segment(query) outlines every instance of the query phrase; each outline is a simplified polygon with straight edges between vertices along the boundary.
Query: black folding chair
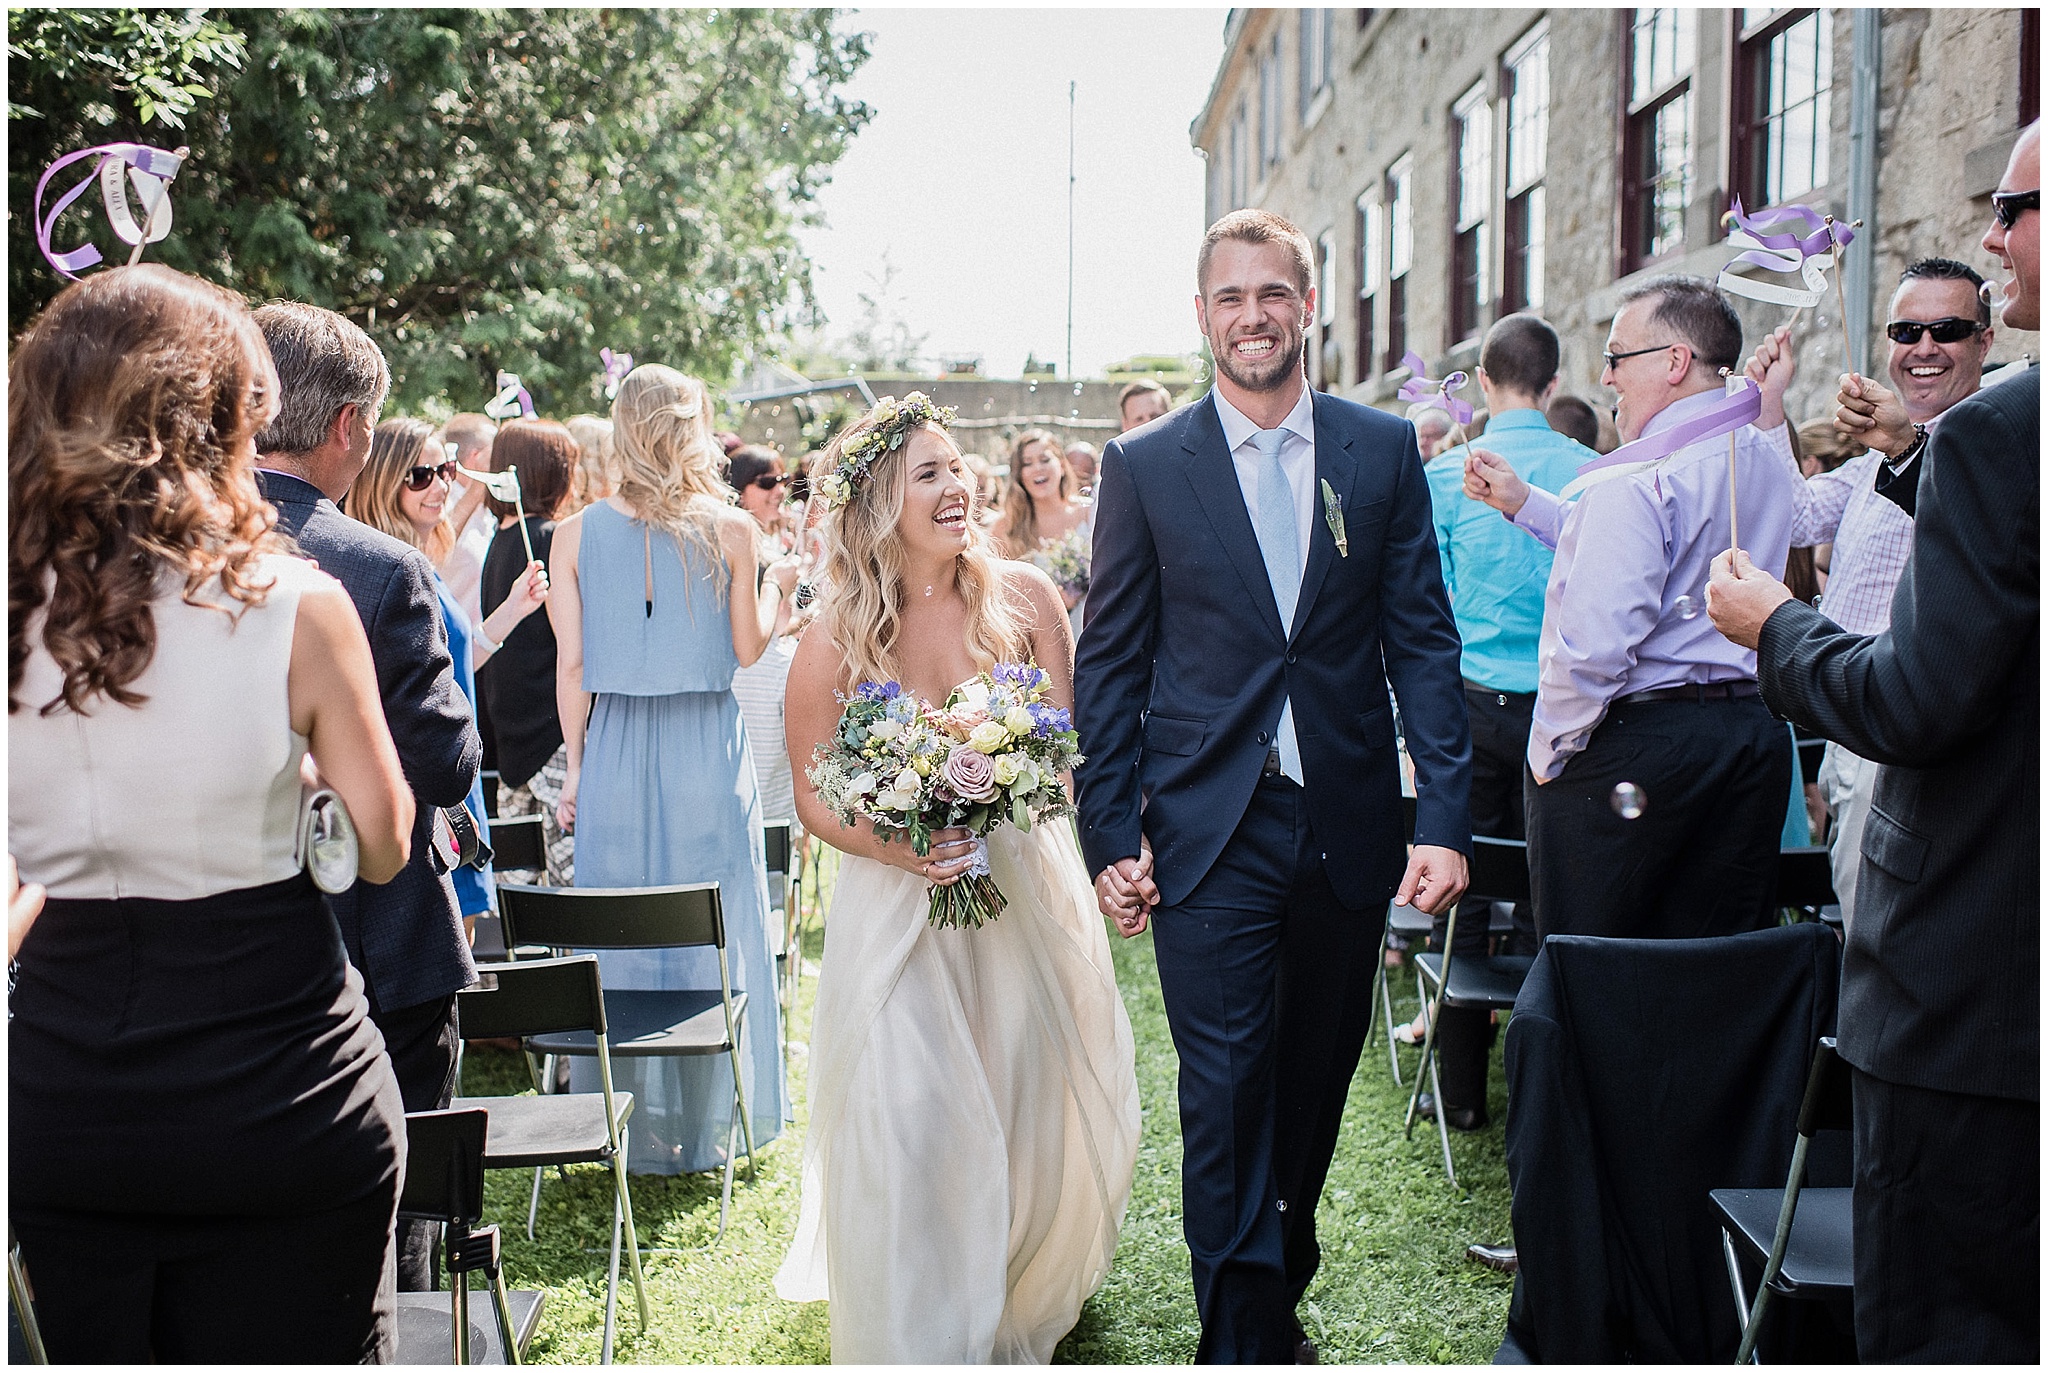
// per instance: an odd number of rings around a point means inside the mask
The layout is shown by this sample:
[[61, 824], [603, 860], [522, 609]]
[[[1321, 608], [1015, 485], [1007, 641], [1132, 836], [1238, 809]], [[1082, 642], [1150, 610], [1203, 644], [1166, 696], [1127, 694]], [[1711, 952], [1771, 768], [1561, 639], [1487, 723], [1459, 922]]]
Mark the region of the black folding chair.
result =
[[[1436, 990], [1428, 1017], [1423, 1050], [1438, 1108], [1435, 1114], [1447, 1176], [1453, 1186], [1457, 1186], [1439, 1080], [1438, 1026], [1444, 1007], [1495, 1011], [1513, 1008], [1534, 959], [1528, 956], [1490, 954], [1480, 958], [1454, 956], [1458, 910], [1455, 906], [1448, 917], [1443, 951], [1421, 954], [1415, 961], [1419, 981]], [[1460, 904], [1473, 899], [1512, 903], [1531, 899], [1526, 842], [1475, 836], [1468, 889]], [[1418, 1071], [1406, 1114], [1405, 1131], [1411, 1137], [1418, 1110], [1423, 1075]]]
[[613, 1091], [606, 1003], [594, 954], [565, 957], [480, 965], [478, 984], [457, 994], [458, 1031], [468, 1038], [525, 1038], [530, 1045], [541, 1038], [577, 1033], [585, 1035], [599, 1066], [601, 1092], [454, 1099], [453, 1108], [488, 1112], [490, 1131], [481, 1166], [488, 1168], [533, 1168], [535, 1175], [527, 1232], [532, 1237], [543, 1168], [584, 1162], [608, 1164], [613, 1174], [614, 1212], [600, 1360], [612, 1361], [621, 1247], [628, 1253], [642, 1331], [648, 1322], [648, 1306], [626, 1171], [627, 1121], [634, 1107], [632, 1093]]
[[[407, 1114], [407, 1172], [398, 1210], [399, 1217], [444, 1224], [450, 1291], [398, 1294], [397, 1358], [401, 1364], [443, 1363], [437, 1352], [446, 1349], [451, 1363], [519, 1363], [538, 1322], [546, 1294], [535, 1292], [507, 1293], [503, 1277], [498, 1227], [480, 1224], [484, 1204], [483, 1174], [489, 1113], [481, 1109], [454, 1109]], [[470, 1324], [468, 1275], [483, 1272], [496, 1316], [495, 1329]]]
[[[720, 889], [716, 882], [640, 888], [545, 887], [504, 884], [498, 888], [508, 943], [545, 945], [557, 949], [602, 950], [715, 947], [719, 973], [718, 988], [678, 990], [610, 990], [602, 993], [612, 1055], [639, 1057], [727, 1055], [732, 1071], [735, 1100], [724, 1165], [718, 1240], [723, 1240], [736, 1163], [735, 1134], [743, 1135], [750, 1177], [757, 1176], [741, 1063], [748, 994], [732, 990]], [[588, 1057], [603, 1050], [591, 1031], [531, 1035], [530, 1048], [539, 1054]]]
[[1776, 870], [1773, 909], [1796, 911], [1801, 919], [1818, 919], [1826, 923], [1825, 912], [1830, 906], [1839, 910], [1839, 901], [1832, 884], [1831, 852], [1826, 846], [1801, 846], [1779, 850]]
[[[1838, 1056], [1834, 1037], [1819, 1038], [1798, 1120], [1792, 1160], [1784, 1189], [1715, 1189], [1708, 1195], [1721, 1221], [1724, 1254], [1742, 1330], [1736, 1363], [1751, 1363], [1765, 1311], [1773, 1294], [1801, 1301], [1848, 1297], [1853, 1287], [1853, 1188], [1805, 1188], [1808, 1152], [1815, 1133], [1822, 1129], [1849, 1130], [1854, 1122], [1849, 1070]], [[1736, 1245], [1764, 1267], [1753, 1301], [1745, 1297]]]
[[778, 998], [782, 1003], [784, 1034], [781, 1048], [786, 1062], [788, 1051], [787, 1027], [795, 1006], [796, 981], [801, 963], [802, 880], [797, 870], [799, 855], [795, 840], [796, 826], [792, 819], [766, 821], [763, 827], [765, 866], [767, 871], [771, 929], [776, 930], [779, 943], [774, 954], [778, 975]]
[[489, 823], [494, 868], [499, 871], [546, 871], [546, 857], [541, 815], [535, 814], [492, 818]]

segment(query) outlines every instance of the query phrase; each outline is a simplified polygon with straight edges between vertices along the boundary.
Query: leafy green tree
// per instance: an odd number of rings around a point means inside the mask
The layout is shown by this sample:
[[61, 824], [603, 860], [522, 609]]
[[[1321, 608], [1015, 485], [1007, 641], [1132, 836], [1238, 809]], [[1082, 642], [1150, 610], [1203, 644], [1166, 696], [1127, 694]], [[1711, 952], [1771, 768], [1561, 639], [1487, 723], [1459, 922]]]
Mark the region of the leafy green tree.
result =
[[[285, 297], [328, 306], [364, 325], [394, 366], [394, 405], [418, 409], [474, 408], [489, 396], [498, 368], [519, 373], [545, 413], [591, 408], [598, 402], [596, 350], [605, 345], [723, 382], [747, 352], [817, 314], [796, 229], [814, 216], [817, 191], [870, 112], [839, 92], [868, 53], [864, 36], [835, 33], [832, 10], [335, 10], [219, 11], [246, 46], [242, 69], [188, 117], [192, 155], [174, 188], [178, 226], [150, 257], [224, 283], [254, 299]], [[45, 269], [26, 293], [17, 279], [11, 321], [16, 329], [59, 285]], [[12, 178], [15, 262], [35, 253], [19, 174]], [[66, 216], [69, 242], [92, 220]]]

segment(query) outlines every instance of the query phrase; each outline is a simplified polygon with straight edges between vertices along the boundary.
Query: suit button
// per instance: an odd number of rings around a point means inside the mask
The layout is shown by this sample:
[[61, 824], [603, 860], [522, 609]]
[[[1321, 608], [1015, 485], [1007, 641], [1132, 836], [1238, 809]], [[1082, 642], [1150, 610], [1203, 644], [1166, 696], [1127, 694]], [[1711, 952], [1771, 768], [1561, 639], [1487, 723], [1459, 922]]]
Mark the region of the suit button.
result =
[[1257, 736], [1257, 742], [1262, 745], [1269, 744], [1269, 735], [1265, 732], [1260, 732]]
[[1294, 665], [1297, 661], [1297, 655], [1293, 652], [1286, 653], [1285, 662], [1289, 665]]

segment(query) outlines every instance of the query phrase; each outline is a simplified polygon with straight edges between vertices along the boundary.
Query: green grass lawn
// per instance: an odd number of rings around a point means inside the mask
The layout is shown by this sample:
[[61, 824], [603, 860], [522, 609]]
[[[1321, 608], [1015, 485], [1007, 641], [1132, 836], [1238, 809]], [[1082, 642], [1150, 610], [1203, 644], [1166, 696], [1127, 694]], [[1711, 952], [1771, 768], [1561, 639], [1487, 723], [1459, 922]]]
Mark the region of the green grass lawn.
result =
[[[1451, 1143], [1465, 1192], [1447, 1185], [1433, 1127], [1420, 1121], [1411, 1141], [1400, 1132], [1407, 1095], [1390, 1080], [1383, 1037], [1370, 1046], [1358, 1073], [1317, 1222], [1324, 1263], [1301, 1313], [1326, 1362], [1489, 1362], [1504, 1325], [1511, 1281], [1465, 1260], [1464, 1245], [1508, 1235], [1508, 1199], [1500, 1139], [1506, 1092], [1497, 1066], [1492, 1077], [1491, 1128]], [[720, 1200], [717, 1174], [631, 1180], [642, 1247], [667, 1251], [645, 1258], [651, 1319], [642, 1333], [622, 1265], [618, 1361], [639, 1363], [758, 1364], [829, 1361], [826, 1305], [783, 1303], [771, 1287], [797, 1217], [802, 1132], [806, 1124], [803, 1051], [816, 980], [806, 977], [796, 1018], [791, 1073], [797, 1123], [759, 1153], [759, 1178], [739, 1174], [725, 1240], [714, 1246]], [[1144, 1127], [1134, 1187], [1113, 1270], [1055, 1356], [1071, 1363], [1182, 1363], [1192, 1359], [1198, 1332], [1180, 1226], [1180, 1150], [1175, 1088], [1177, 1063], [1164, 1017], [1150, 942], [1112, 939], [1119, 980], [1134, 1028]], [[493, 1172], [487, 1183], [488, 1219], [500, 1225], [511, 1286], [548, 1289], [550, 1298], [529, 1356], [536, 1363], [594, 1363], [598, 1358], [611, 1209], [609, 1173], [597, 1166], [578, 1166], [564, 1179], [551, 1170], [543, 1188], [536, 1241], [524, 1235], [531, 1173]], [[464, 1068], [466, 1094], [525, 1090], [526, 1068], [512, 1053], [471, 1049]], [[1405, 972], [1396, 977], [1397, 1005], [1413, 991]], [[823, 944], [815, 931], [808, 952], [815, 962]], [[1416, 1055], [1403, 1050], [1404, 1075]]]

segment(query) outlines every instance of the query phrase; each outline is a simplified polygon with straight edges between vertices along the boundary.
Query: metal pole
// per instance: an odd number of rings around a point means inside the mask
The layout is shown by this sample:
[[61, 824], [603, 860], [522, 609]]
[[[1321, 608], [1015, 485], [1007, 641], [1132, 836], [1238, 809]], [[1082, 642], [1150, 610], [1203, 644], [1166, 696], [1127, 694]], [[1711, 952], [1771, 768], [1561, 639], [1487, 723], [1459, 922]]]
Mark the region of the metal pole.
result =
[[1069, 261], [1067, 301], [1066, 374], [1070, 381], [1073, 377], [1073, 323], [1075, 264], [1075, 119], [1077, 82], [1070, 80], [1069, 94], [1070, 100], [1069, 177], [1068, 252]]
[[1876, 9], [1852, 9], [1852, 67], [1849, 154], [1848, 219], [1861, 222], [1859, 237], [1846, 251], [1838, 275], [1846, 298], [1842, 305], [1853, 351], [1852, 367], [1860, 374], [1867, 373], [1871, 338], [1876, 240], [1879, 225], [1876, 207], [1878, 184], [1877, 154], [1881, 68], [1882, 14]]

